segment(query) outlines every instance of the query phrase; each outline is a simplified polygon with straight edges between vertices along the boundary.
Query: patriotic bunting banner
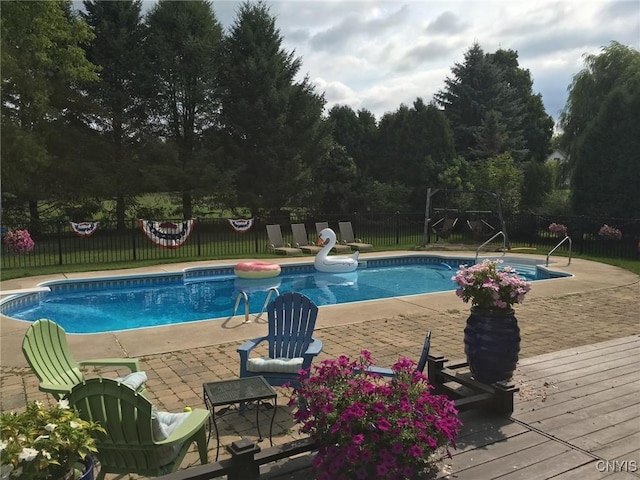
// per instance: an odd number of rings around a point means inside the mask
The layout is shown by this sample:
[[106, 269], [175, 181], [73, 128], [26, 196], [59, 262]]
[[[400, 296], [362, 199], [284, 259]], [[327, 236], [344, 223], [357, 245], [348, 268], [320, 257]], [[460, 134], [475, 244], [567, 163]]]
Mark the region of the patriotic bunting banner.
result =
[[253, 218], [249, 219], [227, 219], [234, 231], [242, 233], [248, 231], [252, 227], [254, 220]]
[[139, 220], [139, 225], [142, 230], [153, 243], [160, 247], [174, 249], [178, 248], [184, 244], [193, 230], [195, 221], [193, 220], [186, 220], [179, 224], [168, 222], [159, 222], [148, 220]]
[[97, 231], [99, 224], [98, 220], [94, 222], [69, 222], [72, 230], [77, 236], [82, 237], [87, 237], [93, 235]]

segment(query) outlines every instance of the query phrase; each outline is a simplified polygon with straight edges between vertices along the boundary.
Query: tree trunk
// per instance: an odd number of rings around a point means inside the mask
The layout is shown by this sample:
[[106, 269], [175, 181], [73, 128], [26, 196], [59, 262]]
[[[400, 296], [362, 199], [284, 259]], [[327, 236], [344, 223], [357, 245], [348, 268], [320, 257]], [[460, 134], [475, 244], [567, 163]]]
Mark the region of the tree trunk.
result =
[[118, 193], [116, 199], [116, 210], [117, 230], [126, 230], [125, 221], [125, 210], [126, 208], [124, 194]]
[[31, 234], [39, 233], [40, 227], [40, 220], [38, 208], [38, 204], [37, 200], [31, 200], [30, 198], [29, 202], [29, 229]]
[[190, 192], [183, 192], [182, 196], [182, 200], [183, 218], [187, 220], [193, 218], [192, 200], [192, 196]]

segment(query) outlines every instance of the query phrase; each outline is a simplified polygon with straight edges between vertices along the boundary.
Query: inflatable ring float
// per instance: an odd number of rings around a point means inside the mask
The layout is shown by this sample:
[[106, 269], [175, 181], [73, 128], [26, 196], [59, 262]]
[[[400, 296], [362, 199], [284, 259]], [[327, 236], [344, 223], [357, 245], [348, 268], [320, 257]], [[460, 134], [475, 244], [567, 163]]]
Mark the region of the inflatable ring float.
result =
[[234, 269], [234, 273], [240, 278], [255, 279], [260, 279], [274, 277], [280, 275], [281, 271], [280, 265], [267, 262], [257, 261], [250, 261], [238, 263]]

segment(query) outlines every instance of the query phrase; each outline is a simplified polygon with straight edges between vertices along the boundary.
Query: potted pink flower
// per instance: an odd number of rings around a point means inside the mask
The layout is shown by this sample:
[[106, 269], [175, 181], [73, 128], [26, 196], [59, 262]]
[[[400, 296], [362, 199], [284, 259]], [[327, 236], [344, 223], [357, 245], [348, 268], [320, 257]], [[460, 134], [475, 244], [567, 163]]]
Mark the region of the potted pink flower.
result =
[[520, 331], [512, 305], [523, 302], [526, 294], [531, 290], [530, 283], [518, 276], [516, 271], [510, 267], [499, 268], [502, 260], [487, 260], [479, 264], [468, 266], [461, 266], [452, 280], [458, 287], [455, 294], [466, 303], [471, 303], [471, 313], [468, 318], [464, 333], [465, 352], [470, 370], [476, 380], [489, 384], [510, 379], [516, 367], [520, 349]]
[[556, 223], [555, 222], [550, 224], [548, 228], [550, 232], [559, 237], [566, 237], [568, 229], [565, 225]]
[[33, 249], [35, 244], [30, 235], [29, 230], [9, 230], [4, 237], [4, 243], [16, 255], [29, 253]]
[[598, 233], [599, 236], [604, 239], [620, 240], [622, 237], [622, 231], [617, 228], [604, 224], [600, 229]]
[[301, 426], [301, 432], [310, 434], [318, 446], [318, 451], [312, 463], [318, 480], [385, 479], [411, 479], [432, 469], [438, 452], [449, 453], [447, 447], [454, 446], [460, 423], [452, 401], [444, 396], [432, 394], [425, 375], [416, 370], [416, 363], [401, 357], [393, 367], [396, 376], [388, 380], [367, 370], [373, 363], [370, 353], [364, 349], [356, 362], [343, 355], [336, 360], [327, 360], [300, 376], [300, 388], [295, 388], [289, 405], [299, 406], [293, 417]]

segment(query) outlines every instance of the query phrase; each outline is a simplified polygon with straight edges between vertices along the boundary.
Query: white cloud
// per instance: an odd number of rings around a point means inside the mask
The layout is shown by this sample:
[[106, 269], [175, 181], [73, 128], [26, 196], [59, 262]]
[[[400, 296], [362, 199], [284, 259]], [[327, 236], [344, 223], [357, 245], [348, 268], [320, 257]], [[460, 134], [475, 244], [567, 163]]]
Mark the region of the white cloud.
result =
[[[486, 53], [502, 48], [517, 50], [520, 67], [529, 69], [534, 82], [534, 93], [541, 93], [548, 113], [556, 118], [566, 102], [567, 90], [573, 76], [583, 68], [583, 54], [596, 54], [613, 40], [640, 49], [640, 5], [637, 0], [537, 0], [533, 2], [506, 0], [273, 0], [267, 2], [284, 39], [283, 47], [303, 58], [300, 77], [309, 76], [326, 99], [328, 108], [337, 103], [370, 110], [379, 118], [386, 112], [395, 110], [403, 103], [410, 106], [419, 96], [427, 103], [436, 91], [441, 89], [454, 64], [463, 62], [465, 53], [476, 41]], [[213, 7], [219, 20], [226, 28], [233, 23], [240, 1], [214, 1]]]

